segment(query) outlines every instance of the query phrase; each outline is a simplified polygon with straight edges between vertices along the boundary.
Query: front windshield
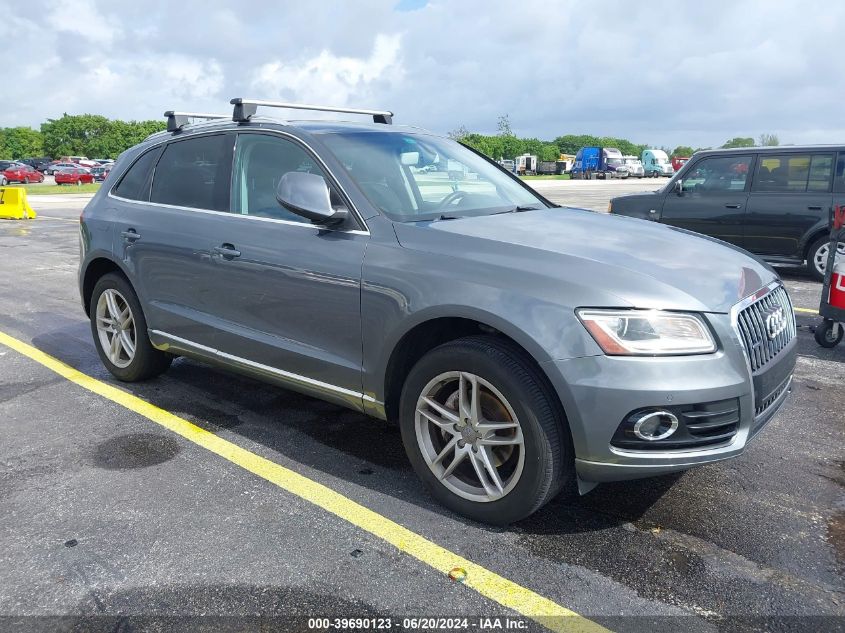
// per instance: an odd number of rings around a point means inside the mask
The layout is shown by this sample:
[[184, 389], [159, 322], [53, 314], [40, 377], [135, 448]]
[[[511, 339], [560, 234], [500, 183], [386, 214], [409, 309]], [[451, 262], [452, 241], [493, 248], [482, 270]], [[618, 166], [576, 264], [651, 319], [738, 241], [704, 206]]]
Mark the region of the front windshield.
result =
[[610, 165], [621, 165], [622, 163], [622, 159], [618, 158], [608, 158], [606, 162]]
[[496, 166], [454, 141], [422, 134], [395, 132], [328, 132], [320, 137], [372, 203], [394, 221], [410, 222], [448, 217], [477, 216], [528, 208], [546, 208], [546, 204]]

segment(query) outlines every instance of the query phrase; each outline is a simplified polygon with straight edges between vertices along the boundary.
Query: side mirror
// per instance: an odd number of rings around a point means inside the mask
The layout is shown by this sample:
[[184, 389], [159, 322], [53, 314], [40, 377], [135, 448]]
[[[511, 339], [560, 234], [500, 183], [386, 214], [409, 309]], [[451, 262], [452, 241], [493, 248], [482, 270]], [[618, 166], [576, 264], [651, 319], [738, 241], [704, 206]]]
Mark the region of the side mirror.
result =
[[684, 190], [683, 189], [683, 179], [678, 179], [674, 184], [674, 190], [677, 195], [683, 195]]
[[330, 190], [324, 178], [320, 175], [303, 172], [288, 172], [283, 175], [276, 189], [276, 199], [279, 204], [292, 212], [302, 216], [317, 224], [335, 224], [344, 220], [349, 212], [344, 208], [332, 208]]

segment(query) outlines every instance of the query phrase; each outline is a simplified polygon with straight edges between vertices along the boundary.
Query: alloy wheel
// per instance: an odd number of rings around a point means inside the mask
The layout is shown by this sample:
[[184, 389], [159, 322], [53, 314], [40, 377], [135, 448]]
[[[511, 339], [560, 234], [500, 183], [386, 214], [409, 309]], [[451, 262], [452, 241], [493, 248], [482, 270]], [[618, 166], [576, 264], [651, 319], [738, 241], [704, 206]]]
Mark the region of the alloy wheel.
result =
[[110, 288], [103, 291], [98, 300], [96, 308], [96, 324], [100, 345], [108, 358], [116, 367], [125, 368], [131, 364], [135, 356], [137, 340], [135, 323], [131, 308], [125, 298], [116, 290]]
[[519, 420], [505, 397], [489, 382], [472, 373], [454, 371], [440, 374], [428, 383], [418, 398], [415, 415], [415, 429], [418, 446], [425, 461], [438, 480], [449, 490], [463, 498], [479, 502], [488, 502], [500, 499], [513, 490], [522, 475], [525, 458], [524, 438]]
[[[829, 253], [829, 243], [825, 243], [815, 251], [813, 258], [813, 264], [818, 272], [822, 275], [825, 274]], [[835, 263], [840, 263], [841, 261], [845, 261], [845, 242], [839, 242], [837, 245], [837, 252], [835, 258]]]

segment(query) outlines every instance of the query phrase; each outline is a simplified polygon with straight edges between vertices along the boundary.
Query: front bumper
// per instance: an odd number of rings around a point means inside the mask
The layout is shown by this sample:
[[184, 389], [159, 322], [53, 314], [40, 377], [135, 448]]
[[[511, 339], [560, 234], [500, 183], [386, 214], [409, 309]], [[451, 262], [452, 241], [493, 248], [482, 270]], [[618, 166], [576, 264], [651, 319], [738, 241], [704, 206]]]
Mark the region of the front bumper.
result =
[[[579, 478], [586, 482], [601, 482], [632, 479], [674, 472], [740, 455], [747, 444], [777, 412], [788, 398], [791, 385], [791, 366], [763, 413], [755, 414], [754, 383], [739, 339], [733, 329], [728, 315], [706, 315], [722, 346], [716, 353], [696, 356], [658, 357], [631, 357], [595, 356], [548, 363], [546, 368], [565, 408], [572, 435], [576, 458], [575, 463]], [[611, 439], [622, 421], [634, 410], [709, 403], [736, 398], [739, 403], [739, 419], [734, 436], [719, 444], [697, 448], [666, 450], [630, 450], [611, 446]], [[771, 363], [773, 370], [780, 363], [794, 363], [794, 338], [780, 359]]]

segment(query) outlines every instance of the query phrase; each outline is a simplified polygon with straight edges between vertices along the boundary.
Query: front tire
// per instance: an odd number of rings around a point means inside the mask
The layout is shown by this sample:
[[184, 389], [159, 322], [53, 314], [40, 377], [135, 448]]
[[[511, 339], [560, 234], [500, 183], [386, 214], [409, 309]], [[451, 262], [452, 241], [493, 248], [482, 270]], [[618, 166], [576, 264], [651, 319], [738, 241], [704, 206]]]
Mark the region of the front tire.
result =
[[149, 340], [145, 318], [136, 294], [126, 279], [119, 274], [109, 273], [99, 279], [93, 290], [89, 310], [92, 333], [99, 356], [105, 367], [119, 380], [129, 382], [140, 381], [159, 375], [169, 367], [173, 357], [154, 348]]
[[574, 462], [569, 429], [556, 396], [525, 353], [510, 343], [491, 336], [472, 336], [447, 343], [427, 353], [410, 371], [403, 387], [400, 404], [400, 425], [404, 446], [415, 471], [439, 502], [454, 512], [481, 522], [503, 525], [517, 521], [535, 512], [574, 480]]

